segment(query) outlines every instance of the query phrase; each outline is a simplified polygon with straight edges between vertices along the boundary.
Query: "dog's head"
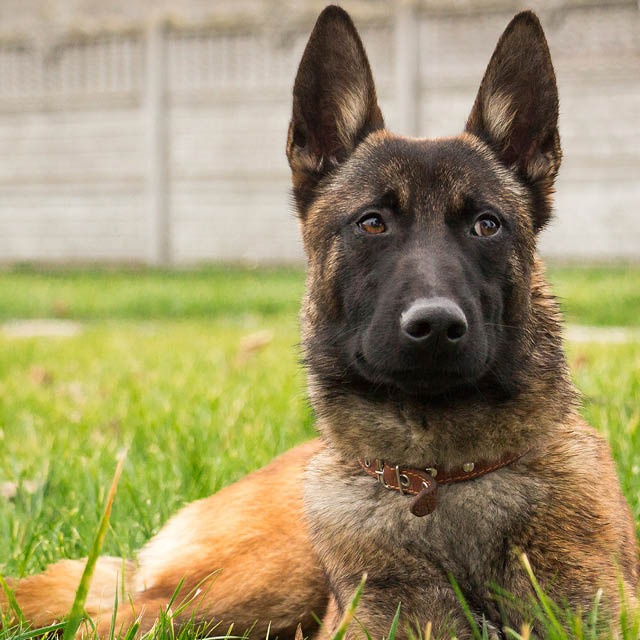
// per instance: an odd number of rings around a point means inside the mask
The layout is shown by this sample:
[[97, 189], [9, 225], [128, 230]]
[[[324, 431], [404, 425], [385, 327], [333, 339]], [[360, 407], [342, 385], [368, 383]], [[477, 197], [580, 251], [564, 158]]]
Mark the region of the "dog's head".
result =
[[304, 354], [313, 377], [325, 384], [346, 385], [365, 394], [373, 390], [436, 400], [480, 391], [510, 395], [517, 391], [518, 376], [514, 366], [531, 344], [532, 276], [535, 269], [535, 238], [550, 218], [553, 184], [562, 158], [557, 127], [558, 101], [554, 71], [540, 21], [530, 11], [517, 15], [504, 32], [491, 59], [463, 133], [459, 137], [433, 140], [398, 137], [385, 130], [366, 53], [349, 16], [337, 7], [327, 7], [319, 17], [305, 51], [295, 81], [287, 153], [293, 176], [293, 189], [308, 259], [308, 289], [303, 321]]

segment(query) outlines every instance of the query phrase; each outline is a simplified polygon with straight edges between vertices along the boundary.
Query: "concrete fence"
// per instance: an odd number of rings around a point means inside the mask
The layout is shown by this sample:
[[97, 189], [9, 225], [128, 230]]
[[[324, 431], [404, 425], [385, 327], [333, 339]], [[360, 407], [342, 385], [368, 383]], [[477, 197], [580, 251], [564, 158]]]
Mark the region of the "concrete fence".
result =
[[[313, 19], [267, 26], [249, 21], [178, 25], [160, 18], [144, 26], [93, 33], [66, 33], [52, 41], [24, 36], [0, 39], [0, 261], [85, 261], [181, 264], [208, 261], [295, 262], [303, 257], [292, 211], [284, 150], [293, 77]], [[566, 158], [558, 187], [557, 221], [543, 238], [544, 253], [561, 258], [640, 259], [640, 57], [640, 13], [636, 3], [588, 4], [557, 4], [541, 13], [557, 71], [562, 103], [561, 128]], [[387, 125], [401, 133], [430, 136], [460, 132], [494, 45], [514, 11], [504, 5], [489, 11], [451, 11], [416, 2], [399, 2], [371, 15], [353, 10], [370, 56]]]

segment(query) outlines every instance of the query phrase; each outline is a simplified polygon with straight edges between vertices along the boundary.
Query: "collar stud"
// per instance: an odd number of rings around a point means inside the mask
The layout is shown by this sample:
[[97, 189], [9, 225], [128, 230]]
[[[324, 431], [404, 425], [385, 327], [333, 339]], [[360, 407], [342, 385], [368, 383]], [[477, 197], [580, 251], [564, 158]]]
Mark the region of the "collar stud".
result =
[[398, 491], [402, 495], [416, 496], [410, 507], [411, 513], [417, 516], [424, 516], [433, 511], [436, 506], [437, 485], [470, 481], [505, 467], [518, 460], [531, 450], [515, 454], [506, 454], [495, 462], [465, 462], [460, 467], [438, 473], [436, 467], [428, 467], [420, 469], [387, 464], [383, 459], [362, 458], [358, 461], [363, 470], [387, 489]]

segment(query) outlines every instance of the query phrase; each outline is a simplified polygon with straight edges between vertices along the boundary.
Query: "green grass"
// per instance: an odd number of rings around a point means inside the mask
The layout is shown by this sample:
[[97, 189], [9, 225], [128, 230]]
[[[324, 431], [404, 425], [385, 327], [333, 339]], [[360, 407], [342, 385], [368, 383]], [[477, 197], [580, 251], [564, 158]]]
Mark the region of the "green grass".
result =
[[[0, 321], [15, 318], [57, 317], [84, 320], [123, 319], [209, 319], [221, 316], [252, 314], [260, 316], [296, 315], [304, 284], [303, 270], [294, 268], [248, 269], [228, 267], [212, 267], [187, 271], [171, 271], [140, 269], [90, 270], [56, 269], [49, 272], [24, 267], [0, 272]], [[640, 326], [640, 266], [620, 265], [611, 267], [551, 267], [548, 273], [569, 322], [590, 325]]]
[[548, 272], [549, 278], [560, 301], [567, 320], [574, 323], [599, 326], [625, 326], [636, 327], [640, 326], [640, 266], [618, 265], [616, 266], [579, 266], [550, 268]]
[[618, 468], [618, 474], [625, 494], [630, 503], [640, 535], [640, 460], [638, 456], [640, 449], [640, 339], [621, 344], [569, 344], [567, 350], [574, 379], [583, 396], [583, 415], [588, 423], [596, 427], [609, 440]]
[[212, 267], [187, 271], [172, 271], [145, 269], [56, 269], [47, 272], [24, 267], [0, 272], [0, 319], [53, 317], [85, 320], [202, 319], [249, 314], [257, 316], [274, 316], [282, 314], [291, 319], [296, 316], [303, 290], [304, 278], [302, 270], [290, 268], [254, 269], [227, 267]]
[[[76, 338], [0, 339], [0, 479], [14, 481], [34, 481], [39, 488], [33, 496], [21, 491], [13, 502], [0, 499], [0, 560], [9, 574], [31, 572], [62, 556], [83, 556], [97, 524], [105, 491], [108, 486], [118, 451], [126, 446], [129, 452], [112, 518], [113, 534], [107, 541], [107, 552], [127, 555], [140, 546], [182, 503], [208, 494], [269, 461], [273, 456], [314, 433], [305, 397], [303, 376], [297, 364], [297, 331], [295, 318], [242, 317], [209, 321], [115, 322], [91, 324]], [[242, 339], [258, 331], [271, 331], [273, 340], [258, 353], [243, 355]]]
[[[74, 337], [16, 339], [0, 335], [0, 482], [17, 482], [14, 497], [0, 499], [0, 575], [24, 575], [37, 572], [56, 559], [86, 555], [97, 531], [118, 453], [126, 447], [128, 451], [103, 552], [130, 557], [184, 503], [209, 494], [267, 462], [278, 453], [314, 435], [311, 412], [306, 402], [304, 376], [299, 367], [297, 312], [303, 288], [303, 272], [289, 269], [253, 270], [210, 268], [191, 272], [62, 270], [47, 273], [26, 269], [0, 272], [0, 320], [60, 316], [82, 321], [83, 331]], [[624, 491], [640, 523], [640, 341], [617, 345], [570, 344], [568, 350], [573, 373], [585, 399], [584, 417], [610, 439]], [[640, 326], [640, 267], [618, 268], [552, 268], [551, 275], [572, 323]], [[246, 338], [258, 334], [254, 351], [246, 346]]]

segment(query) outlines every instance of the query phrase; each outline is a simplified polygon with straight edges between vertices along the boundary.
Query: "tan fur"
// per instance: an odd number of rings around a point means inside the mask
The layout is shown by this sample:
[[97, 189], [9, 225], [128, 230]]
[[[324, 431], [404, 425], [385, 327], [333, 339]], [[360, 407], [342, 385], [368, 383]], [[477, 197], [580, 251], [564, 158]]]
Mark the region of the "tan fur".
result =
[[355, 146], [352, 136], [354, 131], [359, 131], [363, 124], [362, 105], [366, 104], [367, 96], [360, 93], [360, 87], [357, 87], [353, 90], [348, 90], [343, 93], [337, 106], [338, 110], [338, 115], [336, 119], [337, 131], [340, 142], [345, 146]]
[[[111, 558], [100, 558], [92, 583], [86, 609], [96, 624], [101, 638], [109, 632], [116, 588], [120, 590], [116, 629], [126, 629], [139, 617], [142, 631], [148, 630], [162, 609], [166, 608], [180, 581], [184, 580], [184, 585], [174, 605], [175, 610], [184, 599], [192, 603], [177, 619], [178, 624], [194, 615], [196, 620], [233, 625], [238, 635], [253, 626], [256, 637], [264, 637], [269, 626], [273, 635], [293, 637], [297, 624], [302, 623], [306, 636], [315, 627], [312, 614], [319, 615], [324, 611], [326, 595], [319, 565], [311, 549], [301, 511], [302, 475], [309, 458], [319, 450], [319, 441], [312, 441], [287, 452], [269, 465], [210, 497], [190, 504], [177, 514], [140, 552], [137, 562]], [[9, 583], [26, 618], [37, 627], [62, 619], [69, 612], [85, 562], [65, 560], [49, 567], [44, 573]], [[6, 613], [8, 606], [0, 591], [0, 605]]]
[[[85, 566], [85, 560], [63, 560], [48, 567], [45, 572], [16, 581], [9, 580], [8, 584], [14, 591], [16, 598], [25, 617], [34, 627], [41, 627], [62, 619], [68, 614]], [[109, 615], [117, 590], [120, 601], [130, 586], [123, 577], [124, 574], [131, 574], [134, 570], [134, 563], [113, 557], [101, 557], [97, 563], [86, 605], [87, 612], [97, 620], [104, 612]], [[0, 606], [6, 614], [8, 610], [6, 599], [0, 592]]]
[[486, 97], [484, 108], [487, 128], [495, 140], [501, 141], [506, 138], [515, 116], [515, 112], [512, 106], [512, 102], [508, 95], [500, 92], [495, 93]]

